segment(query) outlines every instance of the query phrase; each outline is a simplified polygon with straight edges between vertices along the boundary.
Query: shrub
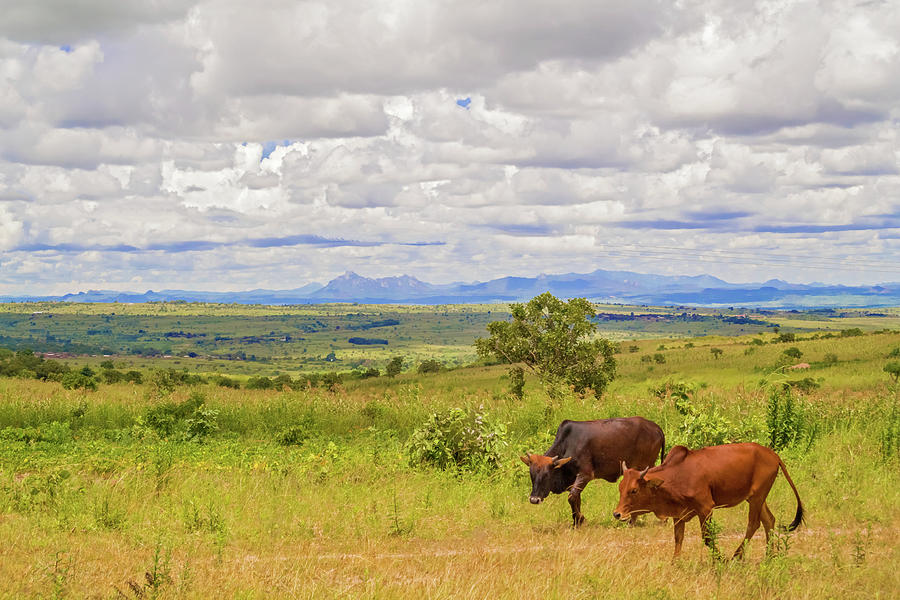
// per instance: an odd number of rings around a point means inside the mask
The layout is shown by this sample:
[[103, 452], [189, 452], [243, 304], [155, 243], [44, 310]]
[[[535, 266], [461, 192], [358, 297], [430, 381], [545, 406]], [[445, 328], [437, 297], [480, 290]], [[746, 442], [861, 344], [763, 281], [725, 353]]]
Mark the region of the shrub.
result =
[[438, 373], [443, 369], [443, 365], [435, 359], [426, 359], [420, 363], [417, 370], [419, 374]]
[[679, 436], [683, 444], [691, 448], [695, 448], [732, 442], [738, 437], [734, 425], [720, 413], [716, 406], [710, 405], [705, 408], [698, 407], [687, 397], [681, 398], [676, 396], [675, 407], [684, 416], [679, 429]]
[[783, 386], [786, 390], [791, 388], [799, 390], [805, 393], [809, 393], [814, 390], [819, 388], [820, 384], [814, 379], [810, 377], [806, 377], [798, 380], [789, 380], [784, 382]]
[[397, 375], [402, 371], [403, 363], [403, 358], [398, 356], [394, 356], [389, 362], [386, 367], [386, 375], [391, 378], [395, 377]]
[[840, 335], [842, 337], [852, 337], [863, 336], [864, 332], [859, 328], [848, 328], [850, 329], [841, 330]]
[[61, 382], [64, 389], [83, 389], [96, 391], [97, 387], [96, 381], [91, 377], [84, 374], [81, 372], [71, 371], [62, 375]]
[[896, 383], [900, 377], [900, 361], [890, 361], [883, 367], [883, 371], [889, 374]]
[[499, 466], [502, 451], [508, 444], [506, 426], [493, 420], [484, 412], [470, 411], [459, 408], [452, 408], [431, 415], [422, 426], [413, 431], [406, 445], [406, 451], [412, 465], [429, 465], [442, 469], [457, 469], [471, 471], [494, 469]]
[[796, 335], [793, 333], [783, 333], [778, 336], [776, 341], [782, 343], [791, 343], [796, 341]]
[[802, 357], [803, 353], [797, 348], [793, 346], [783, 351], [783, 354], [788, 357], [794, 359], [798, 359]]
[[768, 446], [774, 450], [779, 451], [792, 445], [807, 437], [810, 444], [815, 434], [815, 429], [809, 427], [802, 406], [793, 396], [790, 387], [785, 386], [780, 389], [774, 387], [770, 392], [767, 405], [766, 418], [766, 423], [768, 435]]
[[653, 356], [653, 360], [658, 364], [662, 364], [666, 363], [666, 359], [664, 355], [660, 353], [655, 353]]
[[823, 359], [823, 363], [827, 365], [832, 365], [837, 364], [839, 360], [837, 355], [833, 353], [827, 353]]
[[148, 409], [143, 416], [142, 423], [157, 433], [160, 437], [168, 437], [177, 434], [184, 440], [202, 441], [205, 437], [218, 429], [217, 421], [218, 411], [205, 407], [205, 396], [199, 392], [193, 392], [188, 399], [181, 403], [167, 402], [156, 405]]
[[248, 389], [261, 390], [272, 389], [276, 386], [273, 381], [267, 377], [262, 376], [258, 376], [249, 378], [247, 382], [246, 387]]
[[226, 376], [217, 376], [214, 380], [215, 383], [221, 387], [232, 389], [240, 389], [240, 383], [236, 380], [233, 379]]

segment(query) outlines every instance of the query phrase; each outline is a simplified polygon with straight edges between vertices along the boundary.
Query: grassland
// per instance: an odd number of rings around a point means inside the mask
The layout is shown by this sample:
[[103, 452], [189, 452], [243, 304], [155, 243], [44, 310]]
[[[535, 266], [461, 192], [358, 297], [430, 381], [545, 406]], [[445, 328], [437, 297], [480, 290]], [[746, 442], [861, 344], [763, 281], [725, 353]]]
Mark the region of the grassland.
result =
[[[0, 377], [0, 598], [148, 598], [399, 598], [596, 598], [896, 598], [900, 589], [900, 397], [882, 367], [900, 339], [890, 324], [893, 316], [772, 314], [764, 319], [808, 339], [778, 344], [771, 325], [730, 335], [687, 337], [682, 331], [661, 339], [648, 320], [641, 338], [621, 343], [618, 377], [603, 398], [567, 396], [552, 402], [530, 378], [522, 401], [507, 394], [504, 366], [473, 366], [440, 373], [349, 381], [335, 389], [234, 390], [209, 384], [165, 390], [150, 383], [101, 385], [97, 391], [67, 390], [54, 382]], [[672, 528], [647, 518], [631, 529], [613, 521], [616, 486], [592, 482], [583, 495], [587, 525], [573, 532], [565, 496], [554, 496], [539, 507], [527, 503], [530, 482], [517, 454], [546, 449], [560, 420], [641, 414], [661, 424], [671, 444], [699, 439], [770, 441], [773, 424], [766, 419], [774, 396], [784, 398], [783, 385], [809, 378], [811, 383], [792, 392], [794, 437], [781, 451], [808, 511], [808, 522], [791, 536], [780, 536], [768, 557], [759, 532], [744, 562], [717, 563], [701, 544], [695, 521], [689, 525], [682, 557], [672, 562]], [[458, 407], [485, 417], [502, 436], [498, 469], [440, 469], [409, 461], [410, 436], [434, 414]], [[716, 510], [723, 552], [734, 550], [746, 523], [745, 508]], [[795, 499], [780, 477], [769, 500], [779, 524], [793, 516]], [[202, 408], [168, 426], [160, 407], [183, 406], [202, 398]], [[799, 373], [784, 370], [784, 349], [795, 346], [811, 368]], [[422, 316], [422, 332], [461, 317], [448, 307], [446, 316]], [[692, 414], [677, 410], [671, 390], [686, 390]], [[847, 330], [847, 318], [866, 335], [822, 337], [822, 332]], [[369, 307], [352, 307], [369, 319], [392, 318]], [[225, 368], [248, 361], [221, 361]], [[675, 319], [660, 326], [686, 326]]]

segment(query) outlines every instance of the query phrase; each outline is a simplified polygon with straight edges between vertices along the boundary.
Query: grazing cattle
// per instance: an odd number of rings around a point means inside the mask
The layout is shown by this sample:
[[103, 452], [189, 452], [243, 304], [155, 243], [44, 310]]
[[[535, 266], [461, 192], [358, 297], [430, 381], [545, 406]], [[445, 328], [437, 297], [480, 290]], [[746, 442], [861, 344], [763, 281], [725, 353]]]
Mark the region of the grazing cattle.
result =
[[658, 457], [662, 459], [665, 443], [664, 433], [658, 425], [641, 417], [629, 417], [587, 421], [564, 420], [558, 428], [554, 442], [545, 455], [529, 454], [520, 457], [529, 466], [532, 483], [530, 503], [539, 504], [552, 492], [558, 494], [568, 491], [574, 527], [583, 524], [580, 495], [587, 483], [594, 479], [603, 479], [614, 483], [622, 474], [622, 462], [648, 467], [654, 465]]
[[775, 519], [766, 503], [766, 499], [780, 469], [793, 490], [797, 501], [797, 508], [794, 520], [787, 528], [791, 532], [800, 525], [804, 518], [804, 510], [796, 488], [779, 456], [770, 449], [755, 443], [741, 443], [707, 447], [692, 451], [683, 446], [673, 447], [660, 466], [638, 470], [622, 465], [624, 476], [619, 485], [620, 499], [613, 516], [621, 520], [633, 519], [635, 515], [652, 512], [659, 518], [672, 517], [674, 521], [675, 557], [680, 553], [686, 522], [695, 516], [699, 517], [702, 538], [709, 547], [715, 549], [714, 542], [708, 534], [707, 521], [714, 508], [735, 506], [745, 501], [749, 504], [748, 523], [744, 540], [734, 553], [735, 559], [743, 556], [745, 542], [750, 540], [762, 522], [768, 542]]

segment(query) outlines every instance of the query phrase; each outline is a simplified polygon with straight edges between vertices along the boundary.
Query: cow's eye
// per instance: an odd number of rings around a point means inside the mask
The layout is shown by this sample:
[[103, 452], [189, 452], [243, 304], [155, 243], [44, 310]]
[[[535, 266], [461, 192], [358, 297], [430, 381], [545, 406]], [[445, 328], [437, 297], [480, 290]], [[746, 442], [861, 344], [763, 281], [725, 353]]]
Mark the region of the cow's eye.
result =
[[634, 488], [628, 493], [632, 494], [636, 494], [637, 492], [637, 488]]

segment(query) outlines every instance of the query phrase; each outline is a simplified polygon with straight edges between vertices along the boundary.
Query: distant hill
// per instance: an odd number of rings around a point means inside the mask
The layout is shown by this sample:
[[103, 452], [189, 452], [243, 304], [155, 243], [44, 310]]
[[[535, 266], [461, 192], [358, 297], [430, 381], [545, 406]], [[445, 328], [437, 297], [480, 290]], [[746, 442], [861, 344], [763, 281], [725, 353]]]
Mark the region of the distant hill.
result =
[[522, 301], [548, 291], [559, 297], [582, 297], [601, 302], [660, 305], [719, 306], [749, 306], [765, 308], [900, 306], [900, 283], [886, 283], [874, 286], [839, 286], [820, 284], [796, 284], [774, 279], [758, 284], [733, 284], [709, 275], [689, 276], [671, 276], [619, 271], [596, 270], [590, 273], [542, 274], [535, 277], [505, 277], [485, 282], [438, 285], [427, 283], [408, 275], [379, 278], [368, 278], [349, 271], [324, 285], [313, 283], [287, 290], [254, 290], [239, 292], [211, 292], [176, 290], [128, 292], [94, 290], [57, 296], [0, 296], [0, 301], [136, 302], [175, 301], [279, 305], [333, 302], [441, 304], [446, 303], [480, 303]]

